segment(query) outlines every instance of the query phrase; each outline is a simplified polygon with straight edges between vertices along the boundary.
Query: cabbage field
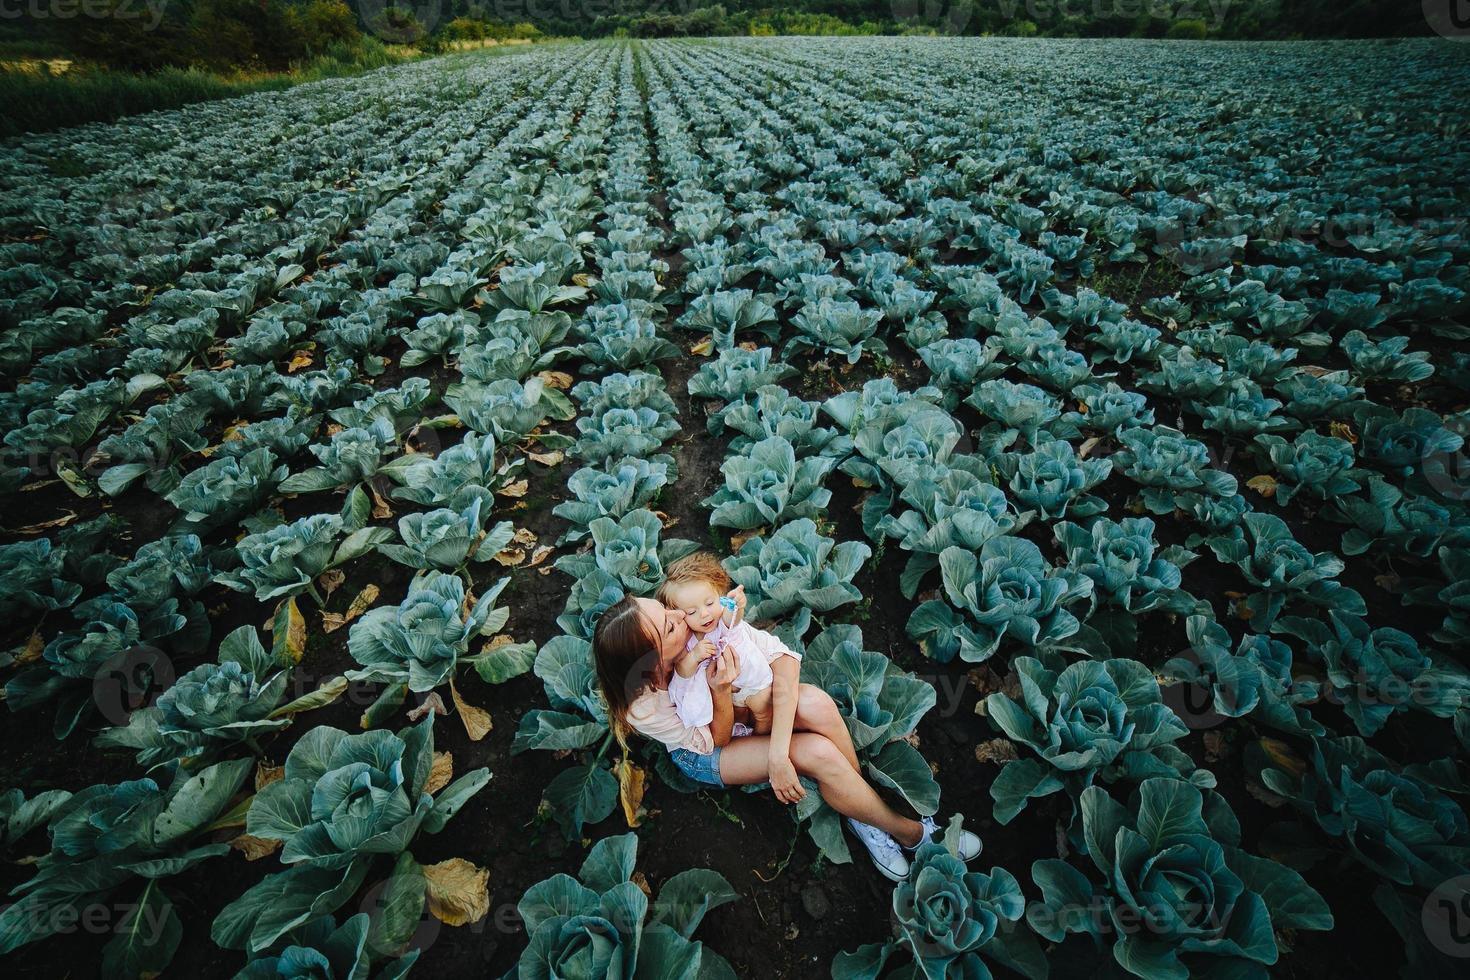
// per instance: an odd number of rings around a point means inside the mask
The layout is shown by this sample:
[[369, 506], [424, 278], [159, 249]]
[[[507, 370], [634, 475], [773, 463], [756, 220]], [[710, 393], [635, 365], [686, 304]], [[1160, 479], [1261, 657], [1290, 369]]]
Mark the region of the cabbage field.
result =
[[[10, 977], [856, 978], [1455, 976], [1470, 953], [1470, 445], [1470, 126], [1463, 111], [1470, 52], [1443, 42], [1282, 44], [866, 38], [572, 43], [449, 58], [0, 144], [1, 525], [0, 960]], [[968, 871], [939, 844], [920, 850], [910, 882], [890, 886], [814, 791], [788, 811], [767, 792], [713, 792], [682, 777], [659, 746], [614, 739], [595, 684], [588, 639], [599, 614], [626, 594], [651, 596], [668, 561], [711, 549], [843, 711], [869, 779], [902, 809], [963, 819], [987, 847]]]

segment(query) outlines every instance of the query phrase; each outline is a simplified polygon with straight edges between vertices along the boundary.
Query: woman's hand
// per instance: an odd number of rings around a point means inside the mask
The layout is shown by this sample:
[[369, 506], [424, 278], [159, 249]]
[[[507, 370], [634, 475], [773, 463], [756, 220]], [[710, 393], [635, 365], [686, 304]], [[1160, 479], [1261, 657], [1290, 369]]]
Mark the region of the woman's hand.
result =
[[781, 756], [770, 759], [768, 774], [769, 781], [775, 794], [780, 801], [788, 805], [796, 803], [803, 799], [806, 793], [795, 768], [788, 757]]
[[702, 641], [701, 646], [709, 645], [712, 658], [708, 670], [709, 684], [713, 691], [728, 692], [739, 673], [739, 666], [735, 657], [726, 655], [722, 653], [715, 653], [713, 644], [708, 641]]

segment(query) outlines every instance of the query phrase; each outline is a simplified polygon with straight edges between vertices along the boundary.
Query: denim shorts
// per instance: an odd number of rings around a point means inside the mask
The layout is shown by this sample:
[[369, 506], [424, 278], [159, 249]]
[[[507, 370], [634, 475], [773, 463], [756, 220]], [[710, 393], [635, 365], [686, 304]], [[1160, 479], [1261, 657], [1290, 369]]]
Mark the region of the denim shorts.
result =
[[669, 754], [671, 760], [678, 769], [694, 781], [722, 789], [725, 785], [720, 775], [719, 761], [722, 752], [722, 748], [716, 747], [711, 753], [703, 755], [684, 749], [674, 749]]

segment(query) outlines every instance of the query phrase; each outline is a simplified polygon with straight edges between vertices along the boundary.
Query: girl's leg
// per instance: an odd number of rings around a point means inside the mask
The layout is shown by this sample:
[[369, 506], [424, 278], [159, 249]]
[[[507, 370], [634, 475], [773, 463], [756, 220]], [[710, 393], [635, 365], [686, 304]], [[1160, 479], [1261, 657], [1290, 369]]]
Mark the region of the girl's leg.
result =
[[[810, 732], [797, 732], [791, 737], [790, 758], [798, 773], [816, 780], [823, 799], [841, 814], [884, 831], [906, 846], [915, 845], [922, 838], [923, 828], [919, 821], [900, 816], [887, 805], [857, 771], [839, 748], [823, 735]], [[720, 760], [720, 777], [728, 786], [763, 782], [768, 778], [769, 737], [749, 736], [732, 741], [722, 749]]]
[[826, 737], [842, 754], [854, 771], [860, 774], [862, 770], [848, 729], [837, 705], [830, 695], [816, 685], [801, 683], [798, 692], [798, 702], [794, 723], [794, 730], [812, 732]]
[[745, 704], [752, 716], [752, 726], [756, 734], [766, 735], [771, 733], [773, 722], [773, 698], [771, 689], [767, 689], [750, 697]]

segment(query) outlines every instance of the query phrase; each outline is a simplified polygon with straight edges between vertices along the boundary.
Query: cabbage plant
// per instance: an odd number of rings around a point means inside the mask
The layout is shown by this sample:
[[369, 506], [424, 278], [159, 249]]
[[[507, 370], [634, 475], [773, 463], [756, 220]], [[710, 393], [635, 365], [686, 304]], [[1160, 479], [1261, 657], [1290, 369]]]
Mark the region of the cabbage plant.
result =
[[511, 459], [500, 453], [494, 435], [469, 432], [461, 442], [444, 450], [434, 457], [416, 456], [405, 467], [392, 469], [388, 475], [400, 485], [391, 492], [394, 498], [426, 506], [442, 506], [460, 512], [477, 499], [484, 511], [494, 506], [494, 496], [514, 482], [525, 462], [524, 458]]
[[925, 980], [941, 980], [948, 977], [990, 977], [989, 960], [1034, 980], [1046, 980], [1050, 967], [1034, 936], [1021, 922], [1027, 902], [1015, 877], [997, 866], [986, 873], [971, 870], [958, 855], [936, 840], [921, 845], [914, 853], [908, 878], [895, 885], [890, 912], [896, 926], [894, 939], [864, 945], [852, 952], [840, 952], [834, 959], [831, 970], [832, 980], [878, 980], [895, 954], [908, 953], [914, 960], [906, 975]]
[[750, 602], [745, 615], [750, 620], [790, 616], [784, 627], [793, 637], [805, 636], [814, 613], [823, 613], [863, 598], [852, 580], [872, 553], [867, 544], [856, 541], [837, 542], [821, 534], [812, 520], [803, 517], [783, 525], [768, 536], [749, 538], [736, 555], [724, 560], [725, 568], [737, 585], [744, 586]]
[[641, 312], [625, 304], [620, 303], [612, 306], [596, 306], [588, 309], [585, 320], [579, 331], [586, 339], [577, 351], [585, 362], [584, 370], [589, 373], [603, 373], [609, 369], [628, 370], [679, 355], [680, 349], [658, 334], [654, 322]]
[[697, 543], [681, 539], [660, 540], [663, 526], [657, 515], [645, 509], [637, 509], [616, 520], [606, 516], [594, 519], [588, 526], [592, 549], [562, 556], [556, 560], [555, 567], [579, 581], [588, 579], [594, 571], [601, 571], [618, 582], [625, 591], [641, 596], [652, 595], [662, 580], [665, 565], [697, 550]]
[[896, 515], [886, 513], [876, 527], [882, 535], [898, 541], [901, 548], [911, 553], [899, 578], [900, 589], [907, 598], [913, 598], [925, 576], [938, 567], [940, 554], [947, 548], [956, 547], [977, 551], [992, 539], [1009, 534], [1025, 525], [1027, 519], [1014, 513], [1004, 492], [968, 468], [933, 467], [922, 471], [903, 487], [898, 498], [908, 506]]
[[1034, 446], [1038, 440], [1038, 433], [1061, 415], [1059, 403], [1044, 391], [1031, 385], [1017, 384], [1001, 379], [994, 379], [978, 384], [963, 401], [991, 420], [979, 432], [981, 451], [987, 454], [1006, 449], [1021, 439]]
[[1124, 430], [1118, 437], [1125, 447], [1114, 455], [1114, 462], [1123, 474], [1143, 486], [1142, 501], [1152, 513], [1164, 515], [1174, 512], [1178, 491], [1200, 490], [1216, 496], [1233, 496], [1238, 485], [1234, 477], [1222, 471], [1211, 469], [1208, 448], [1203, 444], [1166, 425]]
[[[705, 363], [688, 382], [688, 391], [692, 396], [723, 402], [726, 406], [743, 400], [764, 386], [779, 382], [796, 374], [796, 368], [774, 360], [771, 348], [762, 348], [752, 351], [734, 347], [720, 351], [715, 360]], [[723, 410], [710, 414], [709, 428], [713, 435], [721, 431]]]
[[[464, 804], [485, 786], [491, 775], [484, 767], [463, 774], [435, 793], [428, 792], [434, 754], [433, 711], [420, 722], [395, 734], [376, 730], [352, 735], [324, 724], [309, 731], [293, 746], [284, 763], [282, 778], [265, 786], [255, 795], [245, 817], [245, 831], [254, 838], [283, 842], [279, 857], [286, 870], [271, 873], [225, 907], [213, 923], [211, 936], [219, 946], [256, 953], [269, 948], [288, 932], [341, 907], [364, 885], [379, 855], [398, 860], [397, 872], [416, 871], [405, 856], [418, 833], [438, 833]], [[405, 918], [417, 922], [424, 900], [421, 892], [401, 897], [419, 903]]]
[[213, 460], [187, 474], [165, 499], [181, 511], [180, 529], [205, 530], [240, 519], [261, 509], [275, 491], [294, 492], [285, 488], [291, 479], [284, 464], [278, 465], [270, 449], [260, 448], [240, 457], [226, 456]]
[[1428, 891], [1457, 876], [1470, 873], [1470, 822], [1463, 809], [1446, 791], [1437, 772], [1445, 763], [1401, 767], [1358, 737], [1314, 737], [1310, 754], [1304, 759], [1282, 751], [1278, 744], [1270, 754], [1256, 744], [1246, 756], [1248, 768], [1263, 786], [1292, 805], [1335, 842], [1340, 841], [1349, 857], [1378, 878]]
[[1189, 734], [1188, 728], [1166, 705], [1151, 670], [1139, 662], [1122, 658], [1074, 663], [1057, 672], [1028, 656], [1013, 660], [1020, 687], [1018, 701], [1001, 692], [988, 695], [984, 711], [1012, 742], [1029, 750], [1023, 757], [1006, 763], [990, 788], [996, 820], [1005, 825], [1022, 812], [1031, 800], [1064, 791], [1071, 798], [1071, 821], [1075, 821], [1082, 792], [1098, 780], [1136, 782], [1148, 777], [1187, 778], [1196, 785], [1213, 788], [1216, 780], [1207, 770], [1197, 770], [1189, 755], [1175, 744]]
[[1435, 368], [1429, 361], [1430, 354], [1426, 351], [1408, 352], [1407, 348], [1410, 338], [1405, 336], [1389, 337], [1375, 341], [1360, 330], [1352, 330], [1341, 339], [1340, 346], [1352, 365], [1351, 375], [1357, 383], [1410, 383], [1422, 381], [1433, 375]]
[[1395, 713], [1419, 710], [1440, 718], [1454, 718], [1463, 707], [1470, 707], [1470, 675], [1451, 661], [1429, 656], [1409, 633], [1390, 627], [1371, 628], [1361, 617], [1329, 607], [1326, 620], [1286, 615], [1276, 622], [1276, 630], [1304, 641], [1314, 658], [1320, 658], [1327, 668], [1324, 685], [1364, 737], [1373, 737]]
[[1286, 643], [1256, 632], [1244, 634], [1232, 653], [1229, 631], [1208, 615], [1195, 614], [1186, 619], [1186, 632], [1191, 646], [1185, 655], [1167, 661], [1159, 672], [1163, 680], [1187, 684], [1209, 696], [1209, 711], [1223, 719], [1250, 716], [1254, 721], [1292, 734], [1322, 734], [1324, 730], [1307, 708], [1319, 698], [1320, 686], [1315, 679], [1294, 676], [1292, 648]]
[[780, 334], [776, 310], [770, 301], [775, 298], [762, 294], [758, 295], [747, 289], [717, 291], [696, 296], [689, 304], [686, 313], [676, 321], [680, 327], [711, 333], [716, 351], [735, 346], [739, 334], [752, 331], [759, 333], [766, 342], [773, 342]]
[[493, 558], [509, 544], [516, 532], [512, 522], [502, 521], [486, 529], [483, 500], [476, 496], [461, 511], [445, 508], [407, 514], [397, 522], [401, 544], [385, 540], [376, 544], [377, 551], [395, 562], [415, 569], [460, 572], [472, 561], [484, 562]]
[[325, 608], [325, 601], [316, 588], [315, 580], [325, 572], [370, 551], [374, 546], [391, 539], [391, 531], [384, 528], [359, 528], [342, 539], [345, 526], [342, 517], [332, 514], [317, 514], [242, 537], [234, 546], [241, 566], [214, 576], [214, 581], [239, 592], [253, 592], [258, 600], [265, 601], [309, 593], [321, 608]]
[[1280, 614], [1291, 604], [1306, 603], [1359, 616], [1366, 615], [1366, 604], [1358, 593], [1335, 580], [1345, 567], [1341, 558], [1331, 551], [1313, 553], [1296, 539], [1284, 521], [1273, 515], [1249, 511], [1240, 518], [1246, 533], [1241, 539], [1211, 542], [1219, 561], [1235, 564], [1247, 580], [1259, 590], [1243, 600], [1253, 631], [1269, 632]]
[[798, 460], [794, 448], [784, 439], [773, 437], [751, 445], [744, 454], [728, 456], [721, 467], [726, 484], [701, 504], [714, 509], [709, 522], [715, 526], [746, 530], [762, 526], [775, 526], [796, 518], [821, 518], [832, 496], [821, 484], [836, 463], [831, 457], [812, 456]]
[[819, 403], [801, 399], [780, 386], [772, 384], [759, 387], [754, 398], [731, 405], [722, 415], [724, 427], [738, 433], [729, 443], [729, 452], [744, 452], [752, 445], [768, 438], [780, 438], [790, 443], [799, 457], [817, 454], [841, 458], [852, 450], [852, 439], [829, 428], [818, 425], [820, 408]]
[[1028, 923], [1044, 939], [1061, 944], [1069, 934], [1085, 934], [1095, 943], [1112, 943], [1112, 959], [1127, 972], [1147, 980], [1179, 980], [1222, 970], [1237, 975], [1261, 974], [1279, 958], [1276, 932], [1294, 929], [1331, 930], [1334, 921], [1323, 898], [1292, 868], [1240, 850], [1240, 828], [1225, 806], [1205, 806], [1205, 795], [1196, 787], [1178, 778], [1157, 777], [1144, 780], [1128, 806], [1116, 802], [1102, 787], [1092, 786], [1082, 792], [1081, 813], [1093, 876], [1058, 858], [1034, 862], [1031, 876], [1042, 891], [1042, 900], [1027, 909]]
[[783, 347], [783, 356], [788, 357], [795, 352], [810, 350], [839, 355], [850, 364], [856, 364], [865, 350], [877, 354], [886, 354], [886, 345], [875, 333], [884, 316], [881, 311], [864, 309], [856, 301], [825, 298], [806, 304], [792, 318], [792, 324], [800, 332]]
[[1104, 458], [1079, 458], [1071, 443], [1063, 439], [1044, 438], [1029, 452], [998, 453], [991, 458], [997, 475], [1007, 480], [1012, 497], [1021, 505], [1035, 511], [1042, 518], [1053, 519], [1067, 517], [1087, 518], [1107, 510], [1107, 501], [1089, 492], [1104, 481], [1114, 468], [1112, 460]]
[[598, 841], [590, 850], [576, 877], [561, 873], [529, 887], [516, 906], [528, 937], [528, 947], [521, 955], [516, 975], [525, 980], [553, 980], [564, 977], [729, 977], [735, 974], [721, 956], [691, 937], [709, 911], [740, 897], [720, 874], [704, 868], [680, 871], [664, 881], [656, 897], [646, 894], [633, 879], [638, 837], [630, 833]]
[[1124, 518], [1120, 523], [1099, 517], [1085, 527], [1064, 520], [1053, 527], [1054, 536], [1066, 555], [1069, 567], [1081, 572], [1094, 582], [1092, 597], [1095, 604], [1134, 614], [1160, 609], [1180, 613], [1190, 611], [1196, 604], [1191, 596], [1179, 588], [1182, 581], [1181, 568], [1196, 556], [1176, 546], [1160, 549], [1154, 537], [1155, 524], [1151, 518]]
[[348, 652], [364, 669], [347, 671], [348, 680], [386, 683], [392, 685], [381, 697], [401, 698], [403, 688], [422, 694], [450, 681], [461, 664], [477, 665], [494, 657], [490, 651], [470, 658], [469, 647], [476, 637], [493, 635], [508, 620], [508, 610], [493, 605], [510, 580], [501, 578], [471, 605], [462, 578], [437, 571], [418, 574], [410, 583], [402, 604], [372, 608], [349, 628]]
[[253, 626], [239, 626], [221, 641], [216, 662], [197, 667], [179, 677], [153, 704], [132, 712], [126, 725], [106, 730], [95, 739], [98, 746], [135, 749], [138, 765], [153, 768], [178, 761], [191, 770], [216, 757], [219, 752], [243, 741], [255, 744], [255, 739], [290, 725], [289, 715], [278, 712], [289, 682], [289, 662], [283, 663], [264, 648]]
[[51, 816], [49, 853], [36, 862], [36, 873], [10, 890], [15, 900], [0, 912], [0, 954], [7, 954], [24, 945], [48, 937], [78, 920], [88, 907], [109, 904], [116, 889], [140, 877], [146, 879], [131, 914], [122, 921], [102, 952], [102, 962], [117, 970], [167, 968], [183, 935], [179, 915], [162, 882], [205, 861], [230, 853], [226, 842], [200, 843], [200, 839], [224, 813], [254, 767], [254, 759], [245, 758], [211, 765], [194, 774], [180, 769], [162, 782], [147, 777], [115, 784], [97, 784], [72, 794]]
[[1358, 490], [1359, 484], [1354, 468], [1353, 445], [1344, 439], [1306, 432], [1298, 435], [1290, 442], [1277, 436], [1257, 435], [1254, 442], [1264, 451], [1271, 466], [1280, 476], [1275, 487], [1274, 498], [1284, 505], [1299, 493], [1304, 492], [1320, 500], [1333, 500]]
[[967, 662], [982, 662], [993, 655], [1007, 636], [1026, 649], [1086, 651], [1082, 624], [1066, 607], [1093, 594], [1093, 580], [1075, 571], [1050, 567], [1035, 544], [1023, 539], [1005, 536], [989, 540], [978, 553], [959, 547], [948, 547], [938, 556], [945, 598], [926, 601], [913, 610], [906, 629], [928, 657], [946, 663], [958, 655]]
[[598, 518], [606, 517], [617, 520], [651, 503], [670, 482], [674, 460], [667, 456], [643, 457], [626, 456], [616, 459], [608, 459], [598, 466], [584, 466], [569, 477], [567, 489], [573, 498], [559, 504], [552, 511], [571, 525], [561, 538], [561, 543], [580, 541], [587, 536], [590, 524]]
[[351, 427], [339, 431], [324, 445], [314, 445], [308, 448], [319, 459], [319, 466], [291, 475], [280, 484], [282, 493], [305, 493], [357, 486], [383, 471], [391, 475], [394, 470], [411, 465], [414, 460], [406, 456], [388, 459], [398, 448], [398, 434], [389, 418], [376, 417], [364, 427]]
[[549, 419], [564, 420], [572, 418], [575, 411], [569, 399], [562, 393], [547, 385], [542, 378], [533, 377], [523, 382], [507, 379], [483, 385], [471, 383], [452, 385], [445, 391], [444, 400], [465, 424], [476, 433], [493, 435], [499, 444], [511, 444], [535, 437], [545, 449], [561, 445], [561, 440], [535, 431]]
[[672, 415], [645, 405], [637, 407], [610, 407], [598, 414], [580, 416], [576, 421], [578, 438], [571, 450], [572, 454], [595, 465], [607, 460], [630, 456], [645, 457], [654, 453], [682, 428]]
[[[306, 980], [314, 976], [361, 978], [365, 980], [401, 980], [416, 961], [421, 949], [410, 949], [396, 956], [382, 948], [399, 937], [382, 929], [374, 936], [372, 917], [366, 912], [358, 912], [338, 926], [333, 916], [325, 915], [306, 922], [289, 931], [270, 947], [252, 956], [233, 980]], [[391, 909], [396, 927], [403, 920], [401, 906]], [[410, 924], [417, 927], [419, 920], [415, 919]], [[389, 910], [383, 910], [379, 915], [386, 916]]]

